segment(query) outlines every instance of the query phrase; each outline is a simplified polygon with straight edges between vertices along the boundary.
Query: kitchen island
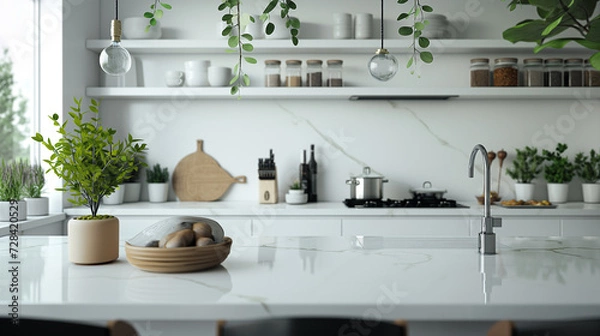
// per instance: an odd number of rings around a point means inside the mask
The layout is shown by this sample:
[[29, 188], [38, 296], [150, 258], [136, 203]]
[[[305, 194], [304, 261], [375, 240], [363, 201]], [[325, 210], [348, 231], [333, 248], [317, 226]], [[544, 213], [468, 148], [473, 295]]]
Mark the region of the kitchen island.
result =
[[[19, 270], [16, 281], [19, 288], [18, 304], [20, 317], [58, 318], [98, 323], [117, 318], [133, 321], [143, 335], [156, 335], [156, 330], [170, 331], [165, 334], [213, 334], [215, 319], [234, 320], [286, 316], [346, 316], [358, 318], [403, 319], [408, 321], [411, 335], [447, 334], [449, 325], [465, 334], [480, 334], [494, 321], [501, 319], [536, 321], [600, 317], [600, 238], [499, 238], [498, 255], [482, 256], [477, 253], [475, 238], [414, 238], [366, 236], [328, 237], [260, 237], [242, 242], [233, 242], [231, 254], [222, 265], [205, 271], [176, 274], [151, 273], [137, 269], [128, 263], [122, 243], [119, 260], [108, 264], [87, 266], [69, 263], [66, 237], [48, 236], [20, 236], [17, 258], [9, 257], [9, 237], [0, 237], [0, 262], [8, 270], [17, 265]], [[0, 289], [0, 304], [8, 314], [12, 300], [8, 281]]]

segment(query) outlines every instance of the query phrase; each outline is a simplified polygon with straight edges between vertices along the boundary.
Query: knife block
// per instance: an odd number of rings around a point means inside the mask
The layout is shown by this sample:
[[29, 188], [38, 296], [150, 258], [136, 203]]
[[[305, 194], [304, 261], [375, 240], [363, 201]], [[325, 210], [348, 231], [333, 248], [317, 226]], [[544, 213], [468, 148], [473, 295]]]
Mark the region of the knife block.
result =
[[278, 203], [278, 196], [277, 179], [269, 179], [267, 180], [263, 179], [259, 181], [259, 203], [264, 204], [273, 204]]

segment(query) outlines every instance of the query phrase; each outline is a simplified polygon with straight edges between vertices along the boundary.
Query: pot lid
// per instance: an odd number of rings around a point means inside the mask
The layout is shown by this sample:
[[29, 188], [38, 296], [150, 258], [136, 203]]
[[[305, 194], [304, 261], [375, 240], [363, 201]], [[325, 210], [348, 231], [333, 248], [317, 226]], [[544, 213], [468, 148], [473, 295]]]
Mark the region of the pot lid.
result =
[[354, 178], [379, 178], [383, 178], [383, 176], [375, 173], [373, 172], [372, 171], [370, 167], [367, 166], [363, 168], [363, 174], [357, 176]]
[[432, 183], [429, 181], [424, 181], [421, 188], [411, 188], [410, 190], [411, 192], [422, 193], [445, 193], [448, 191], [444, 189], [433, 188]]

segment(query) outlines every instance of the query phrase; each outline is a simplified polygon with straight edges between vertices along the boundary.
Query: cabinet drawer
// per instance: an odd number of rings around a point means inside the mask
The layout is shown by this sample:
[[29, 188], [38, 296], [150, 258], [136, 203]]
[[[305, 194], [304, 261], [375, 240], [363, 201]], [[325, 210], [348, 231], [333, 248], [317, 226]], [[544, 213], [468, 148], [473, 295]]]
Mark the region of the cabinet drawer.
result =
[[255, 236], [341, 236], [341, 219], [305, 218], [296, 217], [284, 218], [276, 218], [252, 219], [252, 235]]
[[[502, 217], [502, 227], [493, 229], [497, 236], [502, 236], [506, 237], [513, 236], [560, 236], [561, 234], [559, 218], [549, 218], [508, 217]], [[479, 217], [471, 220], [471, 235], [476, 236], [481, 230], [481, 221]]]
[[562, 219], [562, 236], [600, 236], [600, 218], [579, 218], [575, 219]]
[[451, 218], [433, 218], [411, 217], [404, 217], [402, 218], [394, 218], [354, 219], [350, 218], [346, 219], [342, 219], [342, 235], [388, 236], [469, 236], [469, 217]]

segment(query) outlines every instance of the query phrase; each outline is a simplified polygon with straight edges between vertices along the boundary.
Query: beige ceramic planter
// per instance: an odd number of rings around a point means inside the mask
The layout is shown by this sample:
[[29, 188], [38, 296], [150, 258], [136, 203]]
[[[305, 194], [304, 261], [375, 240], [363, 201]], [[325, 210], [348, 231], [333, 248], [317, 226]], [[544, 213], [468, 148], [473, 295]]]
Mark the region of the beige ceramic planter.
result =
[[110, 218], [95, 220], [86, 220], [70, 219], [68, 223], [68, 233], [69, 259], [72, 263], [79, 264], [98, 264], [110, 262], [116, 260], [119, 256], [119, 220], [115, 217]]

